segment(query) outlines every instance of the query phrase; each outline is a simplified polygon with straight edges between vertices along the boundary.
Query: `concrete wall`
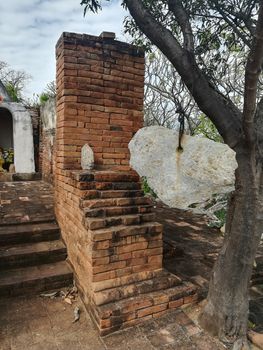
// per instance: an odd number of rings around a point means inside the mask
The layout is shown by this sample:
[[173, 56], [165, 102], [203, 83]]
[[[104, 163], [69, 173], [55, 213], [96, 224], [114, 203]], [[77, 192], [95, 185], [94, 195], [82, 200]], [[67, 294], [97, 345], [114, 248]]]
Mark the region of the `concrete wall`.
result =
[[40, 172], [41, 167], [40, 158], [40, 144], [41, 128], [40, 113], [40, 109], [38, 108], [30, 107], [26, 109], [29, 111], [31, 118], [33, 133], [34, 152], [35, 170], [36, 172]]
[[56, 99], [50, 99], [40, 108], [40, 113], [42, 129], [41, 140], [41, 170], [43, 179], [49, 182], [53, 183], [53, 178], [55, 163], [55, 148], [56, 126]]
[[54, 130], [56, 127], [56, 102], [55, 98], [50, 98], [40, 109], [42, 125], [44, 131]]
[[34, 152], [33, 139], [33, 135], [31, 118], [30, 114], [23, 105], [19, 103], [9, 102], [2, 102], [0, 109], [0, 116], [2, 111], [8, 110], [11, 114], [13, 119], [13, 133], [14, 153], [14, 157], [15, 169], [17, 173], [31, 173], [35, 172]]

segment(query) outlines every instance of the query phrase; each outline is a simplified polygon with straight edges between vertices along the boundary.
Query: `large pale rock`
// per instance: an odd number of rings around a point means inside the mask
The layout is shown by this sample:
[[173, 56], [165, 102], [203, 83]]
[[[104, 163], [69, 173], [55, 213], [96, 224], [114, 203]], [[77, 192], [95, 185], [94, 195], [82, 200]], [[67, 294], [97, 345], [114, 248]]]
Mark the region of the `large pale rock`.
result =
[[94, 165], [94, 154], [92, 148], [87, 144], [86, 144], [82, 147], [81, 152], [81, 166], [83, 170], [89, 170], [93, 169]]
[[234, 171], [237, 166], [235, 158], [235, 153], [225, 144], [217, 143], [205, 138], [195, 137], [184, 135], [182, 140], [183, 152], [177, 152], [178, 142], [178, 132], [162, 127], [156, 126], [141, 128], [135, 135], [129, 144], [130, 154], [131, 152], [130, 164], [140, 175], [146, 177], [149, 185], [163, 202], [169, 206], [184, 209], [193, 204], [202, 202], [210, 198], [213, 194], [227, 192], [233, 190], [234, 178]]

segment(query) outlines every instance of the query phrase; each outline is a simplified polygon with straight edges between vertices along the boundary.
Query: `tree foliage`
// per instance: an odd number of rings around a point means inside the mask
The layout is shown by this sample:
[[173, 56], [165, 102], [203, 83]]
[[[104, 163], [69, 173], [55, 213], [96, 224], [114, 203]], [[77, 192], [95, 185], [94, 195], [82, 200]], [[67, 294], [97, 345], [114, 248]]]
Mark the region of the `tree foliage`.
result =
[[48, 83], [44, 90], [40, 95], [39, 98], [39, 102], [41, 106], [43, 104], [51, 98], [55, 98], [56, 96], [56, 86], [55, 81], [52, 81]]
[[198, 117], [198, 123], [197, 123], [195, 128], [193, 131], [193, 135], [198, 135], [203, 136], [213, 141], [218, 142], [223, 142], [223, 140], [219, 133], [218, 132], [215, 126], [211, 121], [211, 120], [207, 118], [204, 114], [200, 114]]
[[11, 68], [10, 67], [6, 62], [0, 61], [0, 79], [4, 85], [11, 99], [15, 102], [22, 102], [24, 97], [23, 98], [23, 93], [27, 83], [32, 79], [31, 76], [24, 71], [22, 70], [15, 70]]
[[[133, 2], [125, 0], [121, 4], [130, 10], [131, 16], [127, 16], [124, 23], [125, 31], [131, 35], [135, 44], [142, 45], [148, 49], [154, 44], [165, 54], [180, 74], [185, 76], [183, 79], [191, 94], [195, 96], [195, 90], [199, 89], [198, 85], [195, 80], [205, 80], [209, 85], [209, 90], [215, 92], [217, 96], [224, 104], [228, 100], [234, 114], [238, 115], [243, 104], [244, 75], [237, 74], [230, 71], [230, 67], [234, 65], [238, 68], [243, 68], [250, 48], [255, 27], [259, 5], [259, 1], [246, 0], [240, 1], [236, 0], [182, 1], [144, 0]], [[102, 7], [102, 2], [98, 0], [82, 0], [85, 10], [91, 10], [97, 13]], [[195, 65], [195, 76], [189, 77], [186, 70], [190, 71], [186, 65], [182, 65], [179, 60], [188, 55], [187, 60], [189, 65]], [[218, 124], [218, 118], [212, 118], [214, 123], [226, 142], [230, 144], [229, 138]], [[154, 28], [160, 34], [153, 38], [147, 33]], [[134, 10], [144, 16], [138, 26], [138, 16], [134, 16]], [[202, 111], [207, 114], [206, 106], [202, 106]], [[172, 54], [175, 50], [179, 51], [177, 55]], [[229, 125], [223, 128], [229, 130]], [[172, 61], [169, 56], [174, 56]], [[167, 40], [170, 44], [166, 45]]]

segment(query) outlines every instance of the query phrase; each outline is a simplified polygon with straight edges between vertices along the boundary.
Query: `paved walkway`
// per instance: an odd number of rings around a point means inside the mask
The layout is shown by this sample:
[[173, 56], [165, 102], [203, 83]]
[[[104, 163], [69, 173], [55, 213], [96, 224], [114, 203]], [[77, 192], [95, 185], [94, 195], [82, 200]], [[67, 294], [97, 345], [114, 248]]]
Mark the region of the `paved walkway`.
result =
[[48, 184], [42, 181], [25, 181], [23, 182], [0, 182], [0, 224], [14, 224], [54, 220], [53, 191], [52, 187]]
[[[0, 350], [7, 350], [125, 350], [218, 350], [226, 349], [207, 335], [193, 323], [183, 311], [175, 311], [165, 317], [101, 338], [79, 300], [70, 305], [66, 303], [60, 297], [52, 299], [37, 297], [30, 298], [19, 298], [6, 301], [0, 301]], [[79, 306], [81, 311], [79, 322], [72, 323], [74, 316], [74, 307]]]

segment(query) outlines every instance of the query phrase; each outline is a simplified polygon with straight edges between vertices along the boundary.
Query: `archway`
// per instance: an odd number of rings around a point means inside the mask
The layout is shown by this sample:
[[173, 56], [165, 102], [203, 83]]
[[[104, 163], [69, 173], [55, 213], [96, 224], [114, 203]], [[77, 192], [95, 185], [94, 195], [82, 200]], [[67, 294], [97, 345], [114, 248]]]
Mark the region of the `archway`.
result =
[[[14, 159], [15, 173], [34, 173], [35, 171], [34, 155], [33, 134], [32, 123], [31, 116], [29, 112], [21, 103], [7, 102], [3, 101], [0, 106], [0, 127], [2, 138], [0, 135], [0, 141], [5, 139], [11, 134], [13, 138]], [[6, 133], [6, 130], [2, 126], [1, 121], [1, 117], [4, 115], [9, 116], [9, 132], [10, 130], [10, 118], [12, 123], [13, 132]], [[9, 139], [10, 142], [10, 136]]]
[[8, 171], [9, 169], [10, 164], [14, 163], [14, 150], [13, 129], [13, 120], [12, 115], [9, 110], [8, 110], [4, 108], [0, 108], [0, 162], [3, 163], [2, 168]]

